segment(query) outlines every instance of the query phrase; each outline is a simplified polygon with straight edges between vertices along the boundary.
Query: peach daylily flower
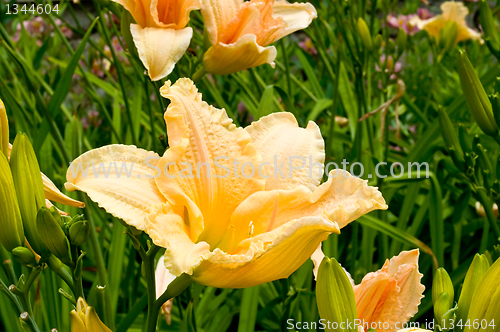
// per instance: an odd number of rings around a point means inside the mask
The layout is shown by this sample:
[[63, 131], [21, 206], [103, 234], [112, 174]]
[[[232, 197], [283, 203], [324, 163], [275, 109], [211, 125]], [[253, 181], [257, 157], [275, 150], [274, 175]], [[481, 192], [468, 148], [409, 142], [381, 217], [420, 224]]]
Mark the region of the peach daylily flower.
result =
[[[418, 265], [419, 249], [409, 251], [405, 251], [385, 262], [384, 266], [378, 271], [369, 273], [365, 276], [359, 285], [355, 285], [349, 273], [346, 273], [352, 284], [355, 297], [357, 313], [357, 318], [370, 328], [371, 324], [389, 323], [390, 329], [376, 329], [380, 332], [394, 332], [416, 314], [425, 289], [420, 281], [423, 275], [418, 270]], [[315, 267], [313, 272], [317, 277], [317, 272], [324, 255], [319, 246], [316, 251], [311, 257]], [[404, 329], [398, 331], [426, 331], [417, 329]], [[365, 331], [362, 326], [358, 326], [360, 332]]]
[[192, 28], [186, 26], [189, 20], [190, 11], [200, 9], [201, 5], [201, 0], [112, 0], [122, 5], [125, 9], [131, 13], [137, 24], [131, 24], [130, 29], [141, 60], [148, 71], [150, 78], [154, 81], [160, 80], [171, 73], [177, 61], [179, 61], [189, 46], [191, 38], [193, 33]]
[[465, 19], [469, 12], [468, 8], [461, 2], [448, 1], [441, 4], [442, 14], [436, 16], [429, 19], [423, 20], [418, 17], [414, 17], [409, 23], [416, 25], [420, 30], [426, 30], [429, 34], [437, 39], [439, 39], [440, 32], [448, 21], [456, 22], [458, 28], [458, 32], [455, 43], [457, 43], [464, 40], [471, 39], [482, 41], [480, 34], [476, 31], [468, 27]]
[[299, 30], [306, 28], [317, 15], [315, 8], [309, 3], [289, 3], [284, 0], [253, 0], [245, 2], [241, 0], [203, 0], [201, 9], [204, 20], [212, 45], [205, 54], [203, 61], [205, 70], [210, 73], [223, 75], [237, 72], [249, 68], [268, 63], [274, 67], [274, 60], [277, 54], [276, 48], [269, 45], [287, 35]]
[[[134, 146], [112, 145], [89, 151], [72, 162], [82, 171], [69, 167], [67, 175], [66, 189], [84, 191], [106, 211], [148, 234], [156, 245], [165, 248], [165, 266], [175, 277], [184, 273], [200, 284], [223, 288], [244, 288], [287, 277], [301, 266], [327, 236], [364, 214], [376, 209], [387, 208], [381, 193], [365, 181], [341, 171], [319, 186], [323, 176], [324, 144], [319, 128], [313, 121], [305, 128], [300, 128], [292, 113], [275, 113], [262, 118], [246, 128], [237, 128], [224, 110], [217, 109], [205, 103], [191, 80], [184, 78], [171, 85], [168, 81], [161, 90], [161, 95], [171, 101], [164, 115], [170, 147], [161, 158], [155, 153], [140, 149]], [[102, 163], [106, 165], [122, 165], [131, 171], [127, 176], [111, 166], [106, 176], [89, 165]], [[304, 160], [311, 163], [301, 168]]]

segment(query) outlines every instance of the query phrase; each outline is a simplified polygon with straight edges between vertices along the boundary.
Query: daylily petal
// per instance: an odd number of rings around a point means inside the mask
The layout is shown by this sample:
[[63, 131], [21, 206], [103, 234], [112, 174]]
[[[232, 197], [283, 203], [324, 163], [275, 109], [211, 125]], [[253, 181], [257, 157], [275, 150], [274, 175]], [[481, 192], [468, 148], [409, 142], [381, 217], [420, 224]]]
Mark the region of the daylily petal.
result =
[[166, 201], [156, 187], [153, 178], [158, 175], [159, 170], [154, 168], [160, 157], [155, 153], [140, 149], [134, 146], [116, 145], [110, 145], [89, 151], [74, 160], [68, 169], [66, 176], [68, 182], [64, 185], [68, 191], [80, 190], [87, 193], [89, 197], [108, 212], [141, 230], [145, 230], [145, 219], [152, 210], [153, 206]]
[[112, 332], [100, 319], [97, 314], [94, 308], [90, 306], [87, 310], [86, 315], [86, 319], [87, 325], [86, 323], [87, 330], [85, 331], [92, 332]]
[[148, 26], [155, 27], [155, 22], [152, 17], [150, 12], [151, 6], [151, 0], [112, 0], [122, 5], [126, 10], [130, 12], [137, 24], [144, 27]]
[[201, 11], [204, 19], [204, 23], [210, 38], [211, 43], [214, 45], [219, 43], [219, 38], [223, 33], [226, 27], [237, 15], [239, 10], [244, 3], [244, 0], [204, 0], [202, 2]]
[[73, 199], [63, 194], [54, 184], [47, 176], [42, 173], [41, 174], [44, 188], [45, 198], [49, 200], [53, 201], [69, 206], [82, 208], [86, 207], [84, 203]]
[[[237, 128], [227, 116], [225, 111], [214, 108], [203, 102], [192, 81], [188, 79], [179, 79], [172, 87], [168, 81], [161, 90], [162, 96], [172, 100], [165, 114], [165, 119], [170, 147], [157, 165], [163, 171], [155, 181], [159, 189], [172, 204], [187, 206], [189, 214], [190, 232], [192, 242], [205, 241], [213, 245], [217, 244], [226, 230], [232, 212], [249, 195], [264, 188], [265, 180], [260, 178], [256, 169], [261, 160], [259, 153], [251, 143], [250, 135], [243, 128]], [[250, 168], [241, 170], [245, 164], [255, 170], [252, 176]], [[234, 159], [241, 164], [235, 172]], [[192, 171], [188, 171], [190, 166]]]
[[290, 3], [286, 1], [282, 0], [283, 1], [276, 1], [273, 6], [273, 17], [281, 17], [285, 23], [285, 28], [281, 30], [281, 32], [275, 40], [277, 40], [296, 31], [307, 28], [311, 23], [313, 19], [317, 18], [317, 14], [316, 10], [312, 4], [308, 3]]
[[228, 254], [218, 249], [214, 249], [214, 255], [207, 260], [203, 261], [195, 271], [192, 278], [198, 283], [212, 287], [231, 288], [239, 288], [250, 287], [277, 279], [286, 278], [305, 262], [311, 255], [320, 242], [326, 239], [331, 232], [339, 232], [336, 224], [319, 217], [304, 217], [290, 222], [269, 233], [248, 240], [240, 246], [240, 250], [234, 254]]
[[[324, 143], [319, 127], [314, 122], [310, 121], [305, 129], [299, 127], [293, 114], [285, 112], [271, 114], [262, 118], [245, 128], [250, 133], [253, 143], [261, 154], [264, 163], [269, 163], [265, 173], [270, 177], [266, 179], [266, 190], [281, 189], [290, 190], [302, 184], [313, 191], [318, 186], [323, 176], [323, 167], [325, 158]], [[296, 169], [290, 169], [290, 163]], [[278, 168], [281, 164], [283, 167]]]
[[136, 24], [131, 24], [130, 29], [141, 60], [148, 71], [148, 74], [153, 81], [159, 80], [171, 73], [176, 63], [184, 54], [189, 46], [193, 31], [190, 27], [178, 30], [168, 28], [142, 27]]
[[360, 284], [354, 287], [354, 292], [356, 300], [358, 314], [358, 318], [367, 322], [386, 322], [390, 324], [390, 328], [382, 330], [387, 332], [396, 330], [396, 323], [402, 323], [408, 321], [417, 311], [425, 288], [420, 282], [423, 275], [418, 271], [418, 262], [419, 250], [415, 250], [403, 252], [399, 255], [387, 261], [381, 269], [375, 272], [369, 273], [365, 276]]
[[465, 19], [469, 12], [468, 8], [461, 2], [451, 1], [447, 1], [442, 3], [440, 7], [442, 11], [442, 17], [446, 20], [451, 20], [456, 22], [460, 24], [465, 24]]
[[201, 8], [201, 0], [151, 0], [151, 14], [158, 27], [181, 29], [185, 28], [190, 18], [190, 12]]
[[234, 235], [225, 236], [234, 236], [234, 245], [238, 243], [249, 236], [249, 230], [250, 224], [254, 234], [258, 234], [275, 229], [292, 220], [307, 216], [314, 216], [321, 217], [337, 223], [340, 229], [362, 215], [376, 209], [386, 209], [387, 207], [381, 194], [376, 188], [368, 186], [366, 181], [351, 175], [347, 172], [338, 169], [338, 174], [333, 177], [334, 170], [330, 173], [332, 177], [313, 192], [303, 186], [298, 187], [292, 190], [278, 190], [257, 192], [249, 197], [236, 209], [231, 218], [231, 225], [235, 225]]
[[268, 63], [274, 68], [274, 60], [277, 54], [276, 48], [273, 46], [263, 47], [257, 44], [257, 36], [248, 34], [242, 37], [232, 44], [216, 44], [208, 49], [204, 56], [203, 61], [205, 69], [210, 73], [221, 75], [231, 74], [242, 70]]
[[164, 263], [169, 272], [177, 277], [183, 273], [192, 274], [202, 261], [207, 259], [212, 255], [209, 244], [205, 242], [193, 243], [188, 235], [188, 227], [181, 216], [184, 207], [175, 207], [168, 203], [156, 207], [154, 211], [148, 216], [148, 222], [146, 231], [156, 245], [166, 248]]
[[49, 209], [53, 207], [55, 207], [59, 213], [61, 215], [65, 216], [69, 216], [69, 213], [63, 211], [54, 206], [48, 199], [45, 199], [45, 203], [47, 208]]

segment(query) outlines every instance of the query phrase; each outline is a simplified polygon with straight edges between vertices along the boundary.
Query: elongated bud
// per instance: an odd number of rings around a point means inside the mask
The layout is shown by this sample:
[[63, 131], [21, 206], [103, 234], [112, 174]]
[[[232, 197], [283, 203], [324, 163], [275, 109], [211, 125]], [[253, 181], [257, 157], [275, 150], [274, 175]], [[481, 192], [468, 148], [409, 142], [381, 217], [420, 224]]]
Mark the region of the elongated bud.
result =
[[36, 228], [36, 218], [38, 209], [45, 206], [45, 199], [43, 185], [38, 162], [34, 151], [28, 137], [21, 133], [17, 135], [12, 148], [10, 163], [18, 200], [26, 238], [31, 246], [39, 255], [46, 254], [48, 251], [40, 240]]
[[438, 112], [439, 116], [439, 120], [442, 132], [443, 137], [446, 145], [448, 149], [454, 149], [455, 153], [457, 157], [461, 162], [465, 162], [463, 151], [459, 142], [458, 136], [454, 129], [453, 125], [446, 111], [441, 108], [439, 108]]
[[452, 281], [447, 272], [444, 268], [439, 268], [436, 272], [433, 280], [432, 291], [432, 299], [434, 304], [442, 293], [448, 293], [448, 300], [447, 307], [446, 311], [453, 307], [454, 297], [454, 289]]
[[479, 282], [472, 298], [468, 314], [467, 319], [471, 321], [476, 320], [480, 322], [485, 321], [489, 323], [494, 322], [496, 327], [493, 327], [489, 324], [487, 329], [481, 329], [481, 326], [473, 325], [467, 326], [464, 331], [466, 332], [487, 331], [498, 331], [500, 327], [498, 324], [498, 320], [500, 316], [500, 259], [497, 259], [495, 263], [489, 268]]
[[407, 43], [407, 35], [405, 31], [401, 28], [399, 28], [398, 34], [396, 38], [396, 43], [398, 51], [398, 56], [400, 55], [405, 51]]
[[90, 232], [90, 226], [87, 220], [81, 220], [77, 222], [72, 224], [69, 229], [69, 238], [72, 244], [77, 245], [81, 245], [85, 243], [88, 239]]
[[438, 325], [442, 320], [443, 318], [450, 308], [448, 306], [450, 301], [449, 300], [450, 297], [448, 293], [442, 293], [435, 299], [437, 300], [433, 303], [434, 309], [434, 314], [438, 322]]
[[[332, 323], [336, 323], [340, 326], [348, 326], [352, 324], [357, 317], [356, 304], [352, 286], [344, 270], [334, 258], [330, 259], [326, 256], [322, 261], [319, 267], [317, 279], [316, 290], [317, 303], [320, 317]], [[347, 327], [342, 331], [356, 332], [357, 328], [353, 325], [351, 329]], [[338, 328], [334, 331], [340, 331]]]
[[68, 240], [63, 231], [58, 221], [54, 217], [53, 212], [43, 206], [38, 212], [36, 224], [38, 233], [43, 243], [53, 255], [60, 259], [64, 264], [71, 264], [70, 250]]
[[[486, 273], [490, 266], [489, 262], [485, 255], [476, 254], [469, 268], [464, 281], [458, 302], [458, 308], [456, 312], [456, 320], [458, 323], [461, 319], [463, 323], [467, 318], [472, 299], [476, 289], [480, 281]], [[463, 331], [464, 325], [460, 326], [456, 326], [456, 332], [460, 332]]]
[[24, 266], [33, 267], [37, 265], [36, 259], [34, 253], [29, 249], [25, 247], [17, 247], [12, 250], [12, 254], [16, 260]]
[[481, 83], [477, 74], [464, 51], [460, 51], [458, 57], [458, 71], [464, 96], [470, 111], [481, 130], [488, 135], [493, 136], [497, 136], [499, 130], [493, 116], [492, 106]]
[[373, 45], [371, 35], [368, 27], [365, 21], [360, 17], [359, 19], [358, 17], [357, 27], [358, 25], [358, 31], [364, 46], [365, 50], [368, 51], [372, 49]]
[[9, 156], [9, 133], [8, 120], [5, 107], [2, 101], [0, 99], [0, 153], [3, 153], [6, 158], [10, 157]]
[[9, 251], [11, 251], [15, 248], [23, 245], [24, 241], [24, 233], [23, 226], [16, 193], [12, 176], [8, 161], [4, 154], [0, 152], [0, 243]]
[[495, 24], [493, 16], [489, 5], [486, 0], [481, 0], [480, 9], [480, 16], [481, 26], [483, 30], [484, 34], [486, 40], [494, 50], [499, 51], [500, 49], [500, 40], [498, 34], [498, 30]]

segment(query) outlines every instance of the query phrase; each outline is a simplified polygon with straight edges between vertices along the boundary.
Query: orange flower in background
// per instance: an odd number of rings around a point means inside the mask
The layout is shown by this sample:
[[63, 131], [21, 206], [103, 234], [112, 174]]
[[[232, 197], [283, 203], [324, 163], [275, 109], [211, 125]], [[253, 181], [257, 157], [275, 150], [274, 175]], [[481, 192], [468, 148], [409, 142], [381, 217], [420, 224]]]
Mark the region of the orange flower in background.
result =
[[130, 29], [141, 60], [148, 71], [150, 78], [154, 81], [162, 79], [171, 73], [177, 61], [179, 61], [188, 48], [193, 33], [192, 28], [186, 26], [189, 20], [190, 11], [200, 9], [201, 4], [201, 0], [114, 0], [130, 12], [137, 24], [131, 24]]
[[[294, 116], [286, 112], [272, 114], [262, 118], [246, 128], [237, 128], [224, 111], [206, 104], [191, 80], [184, 78], [171, 85], [169, 81], [161, 88], [161, 95], [171, 101], [164, 116], [167, 126], [169, 148], [161, 158], [154, 153], [133, 146], [111, 145], [87, 152], [73, 161], [82, 171], [68, 168], [66, 189], [84, 191], [106, 211], [148, 234], [156, 245], [165, 248], [165, 266], [172, 275], [179, 276], [184, 273], [200, 284], [223, 288], [244, 288], [287, 277], [296, 270], [310, 257], [321, 241], [362, 215], [376, 209], [386, 209], [385, 200], [376, 188], [368, 186], [366, 181], [353, 176], [344, 171], [331, 171], [328, 181], [320, 185], [324, 170], [324, 143], [318, 126], [311, 121], [306, 128], [300, 128]], [[128, 176], [122, 176], [121, 171], [115, 169], [106, 174], [89, 166], [102, 163], [106, 165], [115, 162], [134, 171]], [[302, 158], [312, 162], [301, 169]], [[271, 171], [281, 166], [281, 175]]]
[[289, 3], [283, 0], [278, 1], [270, 0], [253, 0], [245, 2], [241, 0], [207, 0], [202, 2], [202, 14], [212, 45], [205, 54], [203, 61], [205, 70], [210, 73], [217, 74], [229, 74], [267, 63], [273, 66], [277, 53], [275, 46], [267, 46], [282, 38], [298, 30], [306, 28], [317, 15], [315, 8], [309, 3]]
[[[420, 282], [423, 275], [418, 270], [418, 265], [419, 249], [409, 251], [405, 251], [385, 262], [384, 266], [379, 270], [374, 272], [368, 273], [363, 279], [359, 285], [356, 285], [347, 271], [346, 273], [352, 283], [356, 303], [357, 317], [362, 322], [370, 327], [370, 323], [377, 324], [388, 323], [390, 327], [387, 329], [376, 329], [380, 332], [409, 331], [426, 331], [418, 329], [408, 329], [400, 330], [404, 323], [408, 322], [411, 317], [417, 313], [425, 288]], [[314, 274], [317, 276], [319, 266], [324, 256], [320, 246], [311, 257], [314, 264]], [[357, 326], [360, 332], [366, 331], [362, 326]]]
[[482, 41], [480, 34], [476, 31], [468, 27], [465, 19], [469, 12], [468, 8], [461, 2], [448, 1], [441, 4], [442, 14], [436, 16], [429, 19], [423, 20], [418, 17], [414, 17], [410, 22], [411, 24], [415, 25], [422, 30], [426, 30], [429, 34], [437, 39], [440, 37], [440, 32], [448, 22], [455, 22], [457, 25], [458, 31], [455, 43], [457, 43], [464, 40], [471, 39]]

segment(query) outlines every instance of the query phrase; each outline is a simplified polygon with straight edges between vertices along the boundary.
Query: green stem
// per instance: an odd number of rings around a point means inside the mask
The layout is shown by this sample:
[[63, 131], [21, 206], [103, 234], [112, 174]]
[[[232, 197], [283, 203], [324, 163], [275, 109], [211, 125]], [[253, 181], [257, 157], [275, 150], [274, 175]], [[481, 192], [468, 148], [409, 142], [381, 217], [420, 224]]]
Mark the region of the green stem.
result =
[[207, 72], [204, 67], [202, 67], [193, 74], [192, 80], [196, 83], [202, 79], [207, 73]]
[[286, 50], [283, 38], [281, 41], [280, 39], [280, 44], [282, 51], [283, 54], [285, 67], [286, 71], [287, 87], [289, 97], [292, 102], [293, 105], [294, 101], [294, 100], [292, 92], [291, 77], [289, 65], [289, 60], [286, 54]]
[[173, 280], [169, 285], [167, 289], [154, 303], [152, 308], [148, 308], [148, 323], [147, 327], [146, 332], [156, 332], [156, 323], [159, 312], [163, 304], [172, 298], [177, 296], [181, 294], [193, 281], [189, 275], [183, 274], [182, 275]]

